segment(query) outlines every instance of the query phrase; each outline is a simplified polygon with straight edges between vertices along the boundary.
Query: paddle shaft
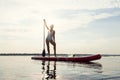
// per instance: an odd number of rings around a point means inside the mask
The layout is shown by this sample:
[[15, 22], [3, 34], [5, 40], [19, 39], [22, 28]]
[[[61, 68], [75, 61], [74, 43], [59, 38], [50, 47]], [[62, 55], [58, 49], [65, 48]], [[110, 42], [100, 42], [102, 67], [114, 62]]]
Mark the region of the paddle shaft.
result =
[[43, 51], [45, 48], [45, 24], [43, 27]]
[[43, 50], [42, 55], [44, 58], [46, 54], [45, 49], [45, 25], [44, 23], [43, 30]]

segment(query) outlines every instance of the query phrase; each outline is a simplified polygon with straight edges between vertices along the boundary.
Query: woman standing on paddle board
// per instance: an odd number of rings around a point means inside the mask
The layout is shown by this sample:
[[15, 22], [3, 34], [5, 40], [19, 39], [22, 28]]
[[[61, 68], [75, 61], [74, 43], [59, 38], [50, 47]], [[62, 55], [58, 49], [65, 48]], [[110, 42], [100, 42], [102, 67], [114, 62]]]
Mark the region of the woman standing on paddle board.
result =
[[49, 44], [50, 42], [53, 46], [55, 58], [56, 56], [56, 48], [55, 35], [55, 30], [53, 30], [54, 26], [53, 24], [49, 27], [51, 28], [48, 27], [45, 19], [43, 20], [46, 27], [48, 31], [48, 36], [47, 34], [46, 42], [48, 54], [50, 57], [50, 49]]

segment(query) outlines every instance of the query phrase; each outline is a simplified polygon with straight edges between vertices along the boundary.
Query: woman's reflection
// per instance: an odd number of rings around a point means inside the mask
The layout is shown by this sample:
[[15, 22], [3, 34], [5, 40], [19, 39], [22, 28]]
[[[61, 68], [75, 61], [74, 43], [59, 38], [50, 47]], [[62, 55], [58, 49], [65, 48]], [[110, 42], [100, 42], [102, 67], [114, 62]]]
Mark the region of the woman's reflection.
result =
[[[45, 61], [43, 61], [42, 62], [42, 66], [43, 64], [42, 68], [43, 72], [42, 70], [43, 77], [42, 80], [46, 79], [47, 80], [52, 79], [56, 79], [56, 61], [53, 61], [53, 64], [50, 65], [50, 61], [46, 61], [47, 63], [46, 64], [46, 69], [45, 66]], [[49, 67], [52, 67], [53, 65], [53, 69]]]

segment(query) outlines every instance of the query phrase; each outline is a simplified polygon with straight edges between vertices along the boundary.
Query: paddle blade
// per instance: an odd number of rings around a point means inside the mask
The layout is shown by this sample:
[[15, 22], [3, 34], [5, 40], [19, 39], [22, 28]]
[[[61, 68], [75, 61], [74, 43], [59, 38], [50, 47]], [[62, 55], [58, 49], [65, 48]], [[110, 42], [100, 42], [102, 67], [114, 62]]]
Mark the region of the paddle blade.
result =
[[46, 54], [45, 49], [44, 49], [42, 53], [42, 55], [44, 58]]

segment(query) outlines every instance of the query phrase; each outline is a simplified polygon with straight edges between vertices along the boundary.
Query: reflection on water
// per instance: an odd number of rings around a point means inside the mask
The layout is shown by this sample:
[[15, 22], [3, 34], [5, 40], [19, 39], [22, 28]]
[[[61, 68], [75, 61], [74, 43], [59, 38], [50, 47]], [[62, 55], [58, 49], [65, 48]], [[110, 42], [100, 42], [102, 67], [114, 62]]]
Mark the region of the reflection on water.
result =
[[[43, 74], [42, 80], [46, 79], [47, 80], [52, 79], [56, 79], [56, 61], [52, 62], [55, 64], [51, 64], [50, 66], [50, 61], [42, 61], [42, 76]], [[51, 69], [51, 65], [52, 65], [53, 69]], [[45, 64], [46, 62], [46, 66]]]
[[[42, 73], [43, 77], [42, 75], [42, 80], [52, 80], [50, 79], [55, 80], [56, 80], [56, 70], [57, 64], [56, 66], [56, 61], [44, 61], [43, 59], [42, 64]], [[71, 66], [75, 67], [79, 67], [80, 69], [80, 67], [87, 68], [97, 69], [99, 70], [95, 72], [99, 73], [102, 73], [101, 68], [102, 70], [102, 65], [100, 63], [92, 62], [86, 62], [88, 63], [83, 62], [77, 63], [79, 62], [64, 62], [62, 63], [68, 64], [67, 67], [71, 67]], [[58, 66], [59, 68], [59, 65]], [[66, 70], [65, 69], [65, 71], [66, 71]], [[58, 74], [58, 76], [59, 76], [59, 75]]]
[[48, 62], [50, 61], [31, 60], [31, 57], [29, 56], [0, 56], [0, 80], [120, 80], [120, 58], [119, 56], [113, 57], [104, 57], [100, 60], [93, 62], [86, 63], [70, 62], [59, 62], [61, 61], [53, 62], [55, 61]]
[[78, 66], [78, 63], [80, 67], [90, 68], [97, 69], [101, 70], [102, 69], [102, 65], [100, 63], [94, 62], [75, 62], [77, 63], [73, 62], [75, 63], [71, 62], [73, 65], [74, 66]]

